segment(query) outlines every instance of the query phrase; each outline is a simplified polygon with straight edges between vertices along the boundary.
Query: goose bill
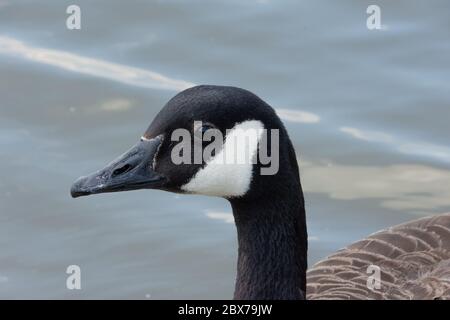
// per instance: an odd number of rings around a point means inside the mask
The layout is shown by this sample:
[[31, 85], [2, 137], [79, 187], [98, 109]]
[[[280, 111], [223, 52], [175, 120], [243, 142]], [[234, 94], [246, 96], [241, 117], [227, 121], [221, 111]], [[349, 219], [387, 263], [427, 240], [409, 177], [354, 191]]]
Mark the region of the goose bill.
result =
[[126, 191], [141, 189], [150, 189], [159, 188], [163, 186], [166, 179], [164, 177], [153, 170], [153, 161], [162, 142], [162, 136], [151, 139], [142, 139], [127, 152], [112, 162], [104, 168], [89, 175], [81, 177], [74, 182], [71, 189], [72, 198], [100, 193]]

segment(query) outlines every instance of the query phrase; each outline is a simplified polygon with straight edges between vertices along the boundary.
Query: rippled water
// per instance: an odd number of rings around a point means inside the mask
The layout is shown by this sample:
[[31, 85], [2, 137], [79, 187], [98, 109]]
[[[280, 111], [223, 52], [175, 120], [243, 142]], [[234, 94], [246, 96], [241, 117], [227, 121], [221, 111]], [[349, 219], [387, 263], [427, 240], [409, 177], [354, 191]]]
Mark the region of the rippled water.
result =
[[[77, 1], [82, 11], [82, 30], [70, 31], [65, 28], [66, 3], [59, 1], [0, 1], [0, 298], [126, 298], [149, 299], [186, 298], [230, 298], [233, 292], [237, 243], [229, 205], [225, 200], [196, 196], [179, 196], [158, 191], [143, 191], [102, 195], [74, 200], [69, 197], [69, 188], [74, 178], [98, 168], [134, 144], [164, 103], [181, 88], [200, 83], [234, 85], [251, 90], [275, 107], [285, 121], [299, 156], [303, 186], [306, 194], [310, 242], [310, 264], [352, 241], [384, 227], [425, 215], [450, 211], [450, 126], [450, 3], [446, 1], [377, 1], [382, 9], [383, 30], [369, 31], [366, 27], [368, 1], [271, 1], [148, 1]], [[78, 264], [82, 271], [82, 290], [66, 290], [66, 266]]]

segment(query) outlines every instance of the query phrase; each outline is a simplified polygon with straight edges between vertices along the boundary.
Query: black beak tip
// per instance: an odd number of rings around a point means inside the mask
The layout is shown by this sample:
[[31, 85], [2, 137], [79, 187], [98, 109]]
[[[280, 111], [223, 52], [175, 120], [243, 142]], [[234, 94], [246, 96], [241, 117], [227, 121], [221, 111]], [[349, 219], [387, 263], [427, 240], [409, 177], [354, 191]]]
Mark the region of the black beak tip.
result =
[[73, 198], [77, 198], [83, 196], [88, 195], [90, 194], [86, 192], [82, 192], [78, 191], [72, 189], [71, 192], [72, 199]]
[[88, 195], [91, 194], [91, 193], [83, 188], [84, 177], [77, 179], [73, 184], [70, 191], [72, 198], [75, 198]]

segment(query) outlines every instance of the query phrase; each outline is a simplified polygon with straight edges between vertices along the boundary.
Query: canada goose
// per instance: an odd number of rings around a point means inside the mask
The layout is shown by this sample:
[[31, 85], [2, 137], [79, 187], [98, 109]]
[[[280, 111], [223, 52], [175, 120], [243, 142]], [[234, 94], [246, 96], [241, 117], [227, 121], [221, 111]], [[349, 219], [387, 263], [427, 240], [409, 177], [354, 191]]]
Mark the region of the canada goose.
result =
[[[303, 195], [295, 151], [285, 128], [273, 109], [254, 94], [239, 88], [207, 85], [190, 88], [173, 97], [158, 114], [141, 139], [133, 148], [103, 169], [88, 176], [79, 178], [72, 186], [71, 193], [73, 197], [99, 193], [143, 189], [158, 189], [180, 193], [206, 194], [225, 198], [230, 202], [235, 220], [238, 238], [238, 257], [234, 299], [349, 299], [445, 299], [450, 297], [450, 214], [421, 219], [379, 232], [353, 244], [320, 262], [307, 272], [307, 233]], [[220, 152], [212, 154], [211, 158], [193, 164], [183, 163], [176, 165], [172, 161], [171, 152], [175, 146], [170, 136], [178, 127], [190, 131], [193, 144], [196, 132], [215, 128], [225, 135], [225, 149], [230, 135], [228, 129], [244, 128], [279, 129], [279, 165], [276, 173], [267, 175], [259, 174], [260, 170], [265, 167], [260, 160], [249, 164], [219, 164], [214, 162]], [[368, 266], [379, 266], [381, 289], [368, 288]], [[260, 141], [255, 145], [249, 144], [250, 152], [255, 157]], [[202, 120], [203, 126], [195, 127], [194, 121]], [[275, 140], [267, 139], [270, 146]]]

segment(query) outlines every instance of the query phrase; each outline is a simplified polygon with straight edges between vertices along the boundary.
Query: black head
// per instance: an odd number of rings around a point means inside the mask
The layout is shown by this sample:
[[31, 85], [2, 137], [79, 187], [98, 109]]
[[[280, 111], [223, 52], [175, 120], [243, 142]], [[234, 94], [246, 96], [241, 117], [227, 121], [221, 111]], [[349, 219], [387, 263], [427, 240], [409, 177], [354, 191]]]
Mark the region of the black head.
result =
[[[71, 195], [75, 197], [97, 193], [112, 192], [141, 189], [160, 189], [175, 192], [204, 194], [219, 196], [230, 199], [246, 199], [262, 197], [282, 191], [287, 179], [293, 179], [295, 183], [299, 182], [297, 165], [295, 154], [285, 128], [273, 109], [258, 97], [250, 92], [239, 88], [232, 87], [204, 85], [191, 88], [179, 93], [168, 102], [155, 118], [138, 143], [129, 151], [103, 169], [88, 176], [79, 178], [72, 186]], [[257, 141], [237, 139], [233, 141], [245, 141], [245, 149], [251, 159], [252, 163], [233, 163], [218, 161], [219, 156], [230, 148], [229, 143], [243, 132], [248, 132], [249, 129], [258, 131]], [[263, 142], [266, 146], [266, 154], [273, 161], [278, 160], [278, 163], [268, 163], [268, 157], [262, 158], [259, 151]], [[208, 146], [213, 150], [207, 156], [203, 153]], [[276, 138], [270, 129], [275, 129], [279, 133]], [[199, 149], [201, 156], [201, 160], [195, 159]], [[217, 148], [211, 148], [213, 142], [218, 142]], [[205, 141], [205, 137], [210, 133], [210, 141]], [[174, 154], [178, 156], [178, 160], [174, 162]], [[261, 173], [266, 169], [266, 174]], [[183, 160], [180, 164], [180, 156]]]

